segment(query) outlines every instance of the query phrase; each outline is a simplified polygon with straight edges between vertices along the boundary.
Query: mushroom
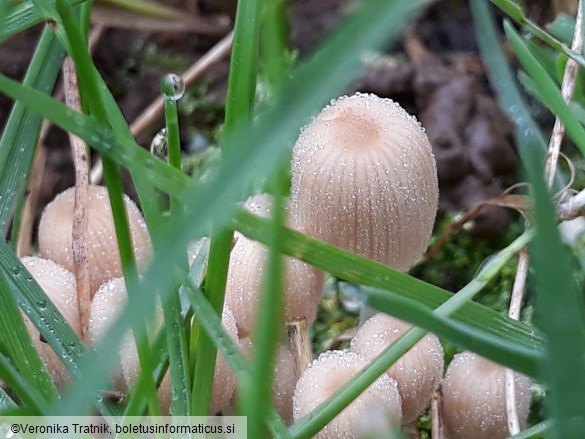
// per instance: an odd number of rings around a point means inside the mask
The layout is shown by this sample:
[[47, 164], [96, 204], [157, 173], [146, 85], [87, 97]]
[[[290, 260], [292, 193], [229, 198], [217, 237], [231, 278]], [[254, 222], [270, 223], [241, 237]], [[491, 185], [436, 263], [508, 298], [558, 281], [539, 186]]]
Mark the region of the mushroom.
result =
[[[263, 283], [263, 271], [268, 259], [268, 250], [264, 245], [251, 240], [236, 232], [235, 236], [237, 240], [230, 256], [228, 279], [226, 287], [226, 304], [233, 310], [241, 337], [245, 337], [252, 331], [256, 318], [256, 314]], [[323, 281], [323, 274], [318, 270], [294, 258], [286, 258], [285, 263], [284, 289], [285, 299], [284, 312], [286, 321], [291, 321], [297, 319], [306, 319], [309, 324], [315, 320]], [[265, 216], [270, 214], [270, 200], [268, 194], [253, 196], [246, 201], [245, 206], [253, 213]]]
[[[496, 364], [470, 352], [465, 352], [455, 355], [448, 368], [442, 385], [443, 403], [443, 416], [445, 431], [449, 439], [461, 439], [473, 437], [475, 439], [503, 439], [509, 436], [507, 420], [505, 394], [505, 380], [506, 368]], [[521, 428], [526, 425], [531, 398], [530, 390], [531, 384], [530, 379], [515, 372], [515, 385], [516, 407]]]
[[[273, 385], [273, 395], [272, 400], [279, 414], [287, 424], [291, 424], [293, 419], [293, 405], [292, 398], [298, 378], [295, 359], [290, 349], [284, 345], [280, 345], [276, 355]], [[252, 354], [252, 341], [248, 338], [240, 339], [240, 348], [245, 356], [248, 357]]]
[[[76, 334], [80, 335], [80, 325], [77, 304], [75, 276], [69, 271], [52, 261], [36, 257], [22, 257], [22, 263], [56, 307]], [[69, 378], [69, 374], [62, 361], [47, 343], [42, 340], [39, 332], [28, 317], [24, 316], [25, 323], [30, 334], [34, 345], [42, 359], [49, 373], [58, 387], [62, 387]]]
[[[122, 271], [112, 212], [108, 193], [105, 187], [89, 185], [88, 190], [87, 214], [88, 218], [88, 237], [90, 281], [90, 289], [93, 295], [99, 286], [111, 279], [122, 276]], [[73, 272], [74, 266], [72, 248], [72, 233], [74, 198], [75, 188], [69, 188], [60, 194], [50, 203], [45, 207], [39, 226], [39, 250], [42, 257], [53, 260]], [[151, 244], [147, 229], [141, 213], [133, 202], [126, 195], [124, 201], [128, 218], [132, 240], [133, 249], [139, 268], [144, 268], [150, 259], [151, 251]]]
[[[401, 403], [396, 382], [383, 373], [376, 381], [339, 414], [314, 437], [318, 439], [348, 439], [362, 437], [367, 434], [372, 434], [372, 428], [379, 434], [381, 429], [386, 433], [382, 437], [388, 437], [390, 430], [399, 428], [401, 424]], [[321, 354], [303, 373], [297, 383], [293, 398], [293, 414], [296, 422], [311, 412], [331, 396], [345, 383], [367, 365], [367, 359], [353, 352], [346, 351], [328, 351]]]
[[[402, 402], [403, 421], [405, 425], [415, 421], [421, 411], [429, 406], [432, 392], [441, 379], [444, 367], [444, 355], [442, 347], [437, 337], [433, 334], [427, 334], [387, 370], [387, 374], [397, 382]], [[371, 360], [410, 329], [412, 325], [382, 313], [378, 313], [366, 321], [359, 329], [351, 343], [351, 350]]]
[[293, 149], [291, 172], [291, 212], [301, 230], [326, 242], [404, 271], [408, 270], [426, 248], [430, 239], [438, 203], [438, 183], [434, 157], [428, 139], [419, 123], [395, 102], [369, 94], [358, 93], [349, 97], [340, 97], [325, 108], [303, 129]]

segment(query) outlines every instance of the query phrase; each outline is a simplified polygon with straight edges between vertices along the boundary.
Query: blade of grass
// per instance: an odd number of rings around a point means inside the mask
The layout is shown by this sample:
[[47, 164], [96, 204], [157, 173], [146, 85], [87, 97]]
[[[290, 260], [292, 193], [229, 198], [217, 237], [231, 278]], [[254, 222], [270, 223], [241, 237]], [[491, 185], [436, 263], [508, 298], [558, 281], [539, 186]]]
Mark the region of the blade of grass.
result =
[[[521, 154], [527, 146], [522, 140], [526, 133], [535, 139], [531, 147], [536, 147], [543, 152], [547, 150], [548, 144], [531, 115], [529, 108], [518, 88], [511, 69], [507, 61], [500, 42], [493, 18], [490, 12], [488, 3], [482, 0], [471, 0], [470, 5], [474, 24], [475, 34], [482, 58], [488, 67], [488, 74], [490, 83], [497, 93], [499, 103], [516, 125], [516, 136], [518, 148]], [[565, 181], [560, 172], [557, 172], [554, 187], [557, 191], [565, 186]]]
[[511, 439], [539, 439], [544, 437], [548, 437], [548, 433], [554, 424], [552, 421], [544, 421], [531, 427], [511, 437]]
[[567, 248], [562, 245], [558, 232], [555, 211], [543, 178], [542, 154], [529, 153], [522, 157], [534, 192], [534, 219], [537, 233], [530, 248], [531, 259], [536, 279], [536, 309], [538, 322], [548, 339], [549, 352], [542, 364], [542, 379], [551, 389], [545, 402], [554, 425], [548, 436], [566, 439], [580, 438], [585, 430], [585, 400], [583, 396], [585, 389], [585, 327], [585, 306], [582, 293], [577, 287], [574, 277], [574, 267]]
[[584, 155], [585, 153], [585, 130], [574, 115], [573, 115], [569, 106], [565, 102], [560, 91], [548, 74], [531, 52], [524, 41], [506, 20], [504, 23], [505, 32], [509, 39], [520, 62], [532, 80], [539, 93], [545, 101], [544, 102], [562, 121], [565, 126], [567, 132]]
[[[20, 203], [24, 195], [35, 149], [42, 118], [21, 102], [16, 102], [12, 108], [0, 141], [0, 237], [5, 237], [8, 226], [8, 221], [13, 212], [15, 203]], [[39, 94], [44, 94], [51, 91], [55, 83], [63, 57], [63, 51], [48, 27], [45, 27], [38, 44], [23, 82], [27, 86], [39, 90]], [[12, 229], [18, 231], [18, 219]]]
[[1, 386], [0, 387], [0, 413], [4, 412], [4, 411], [13, 409], [17, 407], [17, 405]]
[[[188, 348], [184, 323], [181, 317], [181, 305], [177, 288], [172, 292], [164, 303], [163, 311], [166, 329], [171, 379], [171, 394], [176, 396], [171, 400], [171, 414], [178, 416], [190, 416], [190, 402], [191, 388], [188, 358]], [[176, 98], [177, 88], [185, 87], [179, 77], [180, 83], [176, 83], [172, 76], [167, 76], [162, 82], [162, 91], [165, 96], [165, 116], [168, 147], [168, 157], [170, 165], [181, 171], [181, 151], [179, 139], [179, 130]], [[181, 211], [180, 202], [171, 197], [171, 215], [176, 214]], [[182, 265], [187, 268], [187, 254], [183, 258]]]
[[[320, 52], [319, 56], [297, 71], [296, 78], [286, 86], [274, 110], [255, 126], [242, 129], [226, 142], [249, 144], [245, 154], [227, 155], [209, 181], [187, 191], [183, 198], [185, 202], [185, 212], [170, 221], [161, 232], [160, 240], [164, 243], [164, 251], [156, 256], [151, 267], [145, 276], [145, 284], [159, 287], [163, 295], [173, 282], [172, 266], [182, 255], [185, 241], [199, 237], [210, 220], [219, 225], [225, 224], [236, 207], [232, 203], [240, 199], [242, 192], [242, 184], [251, 176], [266, 177], [284, 157], [283, 146], [318, 108], [347, 85], [359, 66], [359, 56], [364, 50], [380, 46], [391, 35], [426, 1], [399, 0], [389, 3], [384, 0], [373, 0], [364, 5]], [[91, 355], [83, 362], [83, 373], [96, 378], [79, 383], [65, 396], [62, 409], [63, 413], [77, 412], [87, 407], [100, 383], [99, 377], [103, 377], [113, 356], [123, 330], [123, 324], [114, 326], [104, 344], [101, 356]], [[115, 151], [111, 146], [115, 141], [107, 138], [87, 139], [90, 144], [97, 144], [111, 157], [128, 158], [127, 151]], [[130, 312], [123, 314], [129, 323], [136, 318], [133, 313], [144, 312], [144, 308], [152, 310], [154, 306], [152, 294], [147, 291], [142, 296], [143, 300]], [[0, 86], [7, 94], [22, 93], [24, 89], [2, 77]], [[52, 119], [58, 118], [78, 133], [72, 115], [57, 116], [49, 114]], [[26, 89], [26, 104], [36, 108], [44, 106], [33, 98], [35, 94]], [[152, 169], [165, 169], [153, 161]], [[135, 169], [141, 168], [137, 164], [129, 163]], [[14, 88], [9, 91], [5, 85]]]
[[7, 356], [0, 352], [0, 375], [6, 383], [21, 399], [24, 404], [33, 410], [33, 414], [38, 415], [46, 415], [51, 413], [51, 404], [46, 400], [44, 395], [36, 388], [34, 384], [30, 382], [22, 376], [14, 365]]
[[[226, 111], [224, 125], [224, 137], [229, 139], [233, 135], [238, 127], [249, 123], [255, 95], [260, 24], [260, 16], [265, 0], [250, 0], [238, 3], [236, 17], [226, 100]], [[223, 308], [233, 234], [231, 230], [226, 230], [221, 227], [213, 227], [209, 263], [205, 293], [220, 316]], [[208, 414], [216, 357], [216, 349], [208, 335], [200, 330], [199, 323], [196, 323], [193, 331], [196, 336], [195, 356], [194, 389], [192, 404], [195, 416]], [[235, 144], [223, 143], [223, 154], [231, 152], [227, 147], [235, 148]]]
[[[347, 252], [288, 229], [283, 232], [282, 249], [285, 254], [304, 261], [349, 282], [391, 291], [435, 309], [450, 298], [452, 294], [440, 288], [417, 279], [378, 263]], [[484, 306], [474, 302], [469, 302], [452, 315], [455, 320], [480, 329], [537, 351], [544, 351], [545, 341], [539, 331], [525, 324], [514, 321]], [[241, 210], [235, 217], [235, 228], [249, 238], [267, 244], [266, 234], [269, 227], [268, 221]]]
[[58, 393], [39, 356], [33, 345], [28, 331], [4, 273], [0, 271], [0, 316], [0, 334], [4, 334], [0, 340], [0, 348], [10, 359], [22, 376], [29, 384], [37, 389], [42, 396], [44, 405], [54, 401], [58, 398]]

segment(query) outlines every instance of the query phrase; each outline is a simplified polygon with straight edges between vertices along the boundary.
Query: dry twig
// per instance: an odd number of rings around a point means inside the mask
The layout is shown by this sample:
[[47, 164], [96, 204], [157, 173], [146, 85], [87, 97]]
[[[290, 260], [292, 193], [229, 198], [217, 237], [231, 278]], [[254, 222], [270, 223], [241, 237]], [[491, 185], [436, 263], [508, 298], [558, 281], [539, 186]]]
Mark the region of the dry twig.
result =
[[287, 324], [287, 328], [292, 352], [295, 358], [298, 376], [300, 376], [313, 359], [312, 355], [311, 342], [308, 333], [308, 327], [306, 319], [301, 319]]

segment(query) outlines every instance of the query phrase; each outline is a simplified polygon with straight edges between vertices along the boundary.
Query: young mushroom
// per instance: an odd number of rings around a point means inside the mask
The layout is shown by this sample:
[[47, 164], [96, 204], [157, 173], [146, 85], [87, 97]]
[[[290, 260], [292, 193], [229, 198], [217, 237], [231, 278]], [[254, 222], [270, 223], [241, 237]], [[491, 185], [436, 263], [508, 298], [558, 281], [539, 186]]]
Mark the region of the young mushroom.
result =
[[[401, 402], [396, 382], [383, 373], [368, 389], [359, 396], [327, 425], [314, 437], [318, 439], [346, 439], [366, 437], [372, 437], [371, 434], [377, 433], [377, 437], [392, 437], [392, 430], [401, 428]], [[344, 384], [369, 363], [365, 358], [351, 351], [327, 351], [319, 356], [303, 373], [297, 383], [293, 398], [293, 414], [296, 422], [311, 412], [331, 396]]]
[[[50, 299], [77, 335], [80, 335], [80, 327], [76, 293], [76, 284], [74, 274], [52, 261], [36, 257], [24, 257], [20, 260], [25, 267]], [[39, 331], [25, 315], [24, 320], [33, 342], [49, 373], [58, 387], [62, 387], [69, 378], [69, 374], [61, 359], [55, 353], [49, 345], [42, 340]]]
[[[432, 393], [436, 385], [440, 381], [443, 374], [444, 362], [444, 355], [442, 347], [437, 337], [432, 334], [428, 334], [422, 339], [388, 369], [387, 374], [397, 382], [402, 402], [403, 421], [405, 425], [415, 421], [421, 411], [429, 406]], [[370, 360], [375, 357], [413, 326], [386, 314], [379, 313], [367, 320], [359, 329], [351, 344], [351, 350]]]
[[[446, 435], [450, 439], [464, 439], [473, 437], [475, 439], [501, 439], [509, 437], [506, 409], [505, 390], [505, 378], [506, 368], [491, 362], [471, 352], [465, 352], [455, 355], [448, 368], [442, 385], [443, 403], [443, 417]], [[521, 429], [526, 425], [531, 399], [530, 389], [531, 385], [530, 379], [515, 372], [515, 385], [516, 407]]]
[[[112, 212], [108, 193], [105, 187], [89, 185], [88, 190], [88, 201], [87, 205], [90, 288], [92, 295], [104, 283], [111, 279], [122, 276], [122, 271]], [[53, 260], [73, 272], [74, 266], [72, 248], [72, 237], [74, 198], [74, 188], [69, 188], [60, 194], [50, 203], [45, 207], [39, 226], [39, 250], [42, 257]], [[144, 268], [150, 259], [151, 247], [149, 235], [141, 213], [133, 202], [126, 196], [124, 199], [132, 240], [133, 249], [139, 268]]]
[[408, 270], [426, 248], [430, 239], [438, 204], [438, 183], [434, 157], [427, 136], [419, 123], [395, 102], [369, 94], [358, 93], [349, 97], [340, 97], [325, 108], [303, 129], [293, 149], [291, 192], [291, 212], [301, 230], [326, 242], [404, 271]]
[[[262, 289], [264, 268], [268, 258], [268, 249], [260, 243], [251, 240], [236, 232], [237, 240], [230, 256], [228, 279], [226, 287], [226, 304], [233, 310], [241, 337], [247, 336], [252, 330], [255, 322], [259, 299]], [[310, 266], [296, 259], [286, 257], [285, 264], [284, 289], [285, 299], [284, 312], [286, 321], [304, 318], [308, 323], [312, 323], [316, 317], [323, 279], [322, 273]], [[270, 199], [267, 194], [254, 196], [248, 199], [245, 205], [251, 212], [263, 216], [270, 215]]]
[[[293, 418], [293, 395], [299, 375], [297, 370], [294, 356], [290, 349], [284, 345], [280, 345], [276, 356], [273, 386], [273, 393], [272, 400], [279, 414], [287, 424], [292, 424]], [[240, 348], [245, 356], [248, 357], [252, 354], [252, 341], [248, 338], [240, 339]]]

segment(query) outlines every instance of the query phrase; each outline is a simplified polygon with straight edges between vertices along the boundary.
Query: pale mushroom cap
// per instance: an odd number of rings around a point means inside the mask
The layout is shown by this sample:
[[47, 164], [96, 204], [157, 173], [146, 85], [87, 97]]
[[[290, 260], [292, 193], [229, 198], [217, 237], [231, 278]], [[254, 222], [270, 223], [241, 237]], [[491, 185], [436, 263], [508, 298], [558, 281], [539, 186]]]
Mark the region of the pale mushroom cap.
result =
[[292, 166], [291, 209], [301, 230], [329, 243], [404, 271], [410, 268], [426, 248], [429, 242], [438, 206], [438, 183], [434, 157], [427, 136], [419, 123], [395, 102], [369, 94], [358, 93], [349, 97], [341, 97], [322, 110], [302, 131], [293, 149]]
[[[443, 400], [443, 416], [446, 433], [449, 439], [497, 439], [509, 437], [506, 414], [505, 391], [505, 368], [489, 361], [471, 352], [456, 354], [449, 366], [444, 379], [442, 388]], [[531, 383], [529, 378], [520, 374], [516, 373], [515, 378], [517, 410], [521, 428], [525, 426], [528, 415], [531, 397], [530, 390]]]
[[[404, 355], [392, 365], [387, 374], [397, 382], [402, 402], [403, 418], [404, 424], [408, 424], [416, 419], [422, 410], [429, 406], [432, 393], [435, 387], [442, 378], [444, 366], [444, 353], [438, 338], [433, 334], [427, 334]], [[386, 314], [379, 313], [367, 320], [359, 329], [351, 344], [351, 350], [371, 360], [413, 326]]]
[[[293, 403], [292, 399], [296, 384], [298, 380], [298, 375], [295, 358], [289, 348], [283, 345], [279, 345], [275, 365], [272, 400], [279, 414], [287, 424], [291, 424], [293, 420]], [[240, 339], [240, 348], [246, 357], [250, 357], [252, 349], [252, 341], [248, 338]]]
[[[71, 272], [52, 261], [36, 257], [22, 257], [21, 262], [30, 273], [59, 311], [76, 334], [80, 335], [80, 327], [75, 277]], [[29, 319], [24, 315], [24, 320], [33, 342], [55, 383], [60, 387], [68, 380], [70, 375], [63, 363], [48, 344], [41, 341], [39, 332]]]
[[[111, 279], [122, 276], [122, 271], [113, 218], [108, 193], [105, 187], [89, 185], [88, 190], [88, 201], [86, 207], [86, 212], [88, 219], [88, 242], [90, 281], [90, 289], [93, 295], [99, 286]], [[70, 188], [57, 196], [44, 210], [39, 226], [39, 250], [42, 256], [52, 260], [72, 271], [74, 270], [72, 247], [72, 230], [75, 188]], [[139, 268], [144, 268], [150, 259], [151, 253], [151, 244], [148, 232], [141, 213], [133, 202], [126, 195], [124, 198], [130, 229], [135, 257]]]
[[[112, 279], [104, 284], [97, 290], [92, 299], [90, 309], [89, 332], [90, 344], [94, 347], [101, 342], [105, 334], [117, 319], [127, 301], [127, 295], [124, 277]], [[135, 353], [134, 341], [131, 334], [126, 334], [123, 339], [118, 355], [118, 370], [114, 371], [113, 378], [117, 387], [124, 390], [126, 389], [126, 384], [123, 378], [122, 371], [123, 358], [126, 358], [125, 362], [133, 362]]]
[[[345, 383], [367, 365], [367, 359], [351, 351], [327, 351], [319, 356], [303, 373], [297, 383], [293, 398], [293, 414], [296, 422], [311, 412], [331, 396]], [[347, 407], [314, 437], [320, 439], [344, 439], [359, 438], [363, 433], [363, 420], [371, 413], [375, 413], [377, 417], [383, 417], [388, 428], [398, 428], [401, 424], [401, 402], [395, 381], [383, 374], [364, 392]]]
[[[247, 336], [252, 330], [254, 326], [265, 273], [264, 269], [268, 259], [268, 249], [263, 245], [236, 232], [237, 241], [231, 253], [226, 290], [226, 304], [233, 310], [241, 337]], [[284, 290], [285, 297], [284, 318], [288, 321], [305, 318], [309, 324], [315, 320], [323, 282], [323, 273], [298, 259], [286, 258], [285, 263]], [[254, 213], [261, 215], [269, 215], [269, 199], [267, 195], [253, 196], [245, 202], [246, 207]]]

